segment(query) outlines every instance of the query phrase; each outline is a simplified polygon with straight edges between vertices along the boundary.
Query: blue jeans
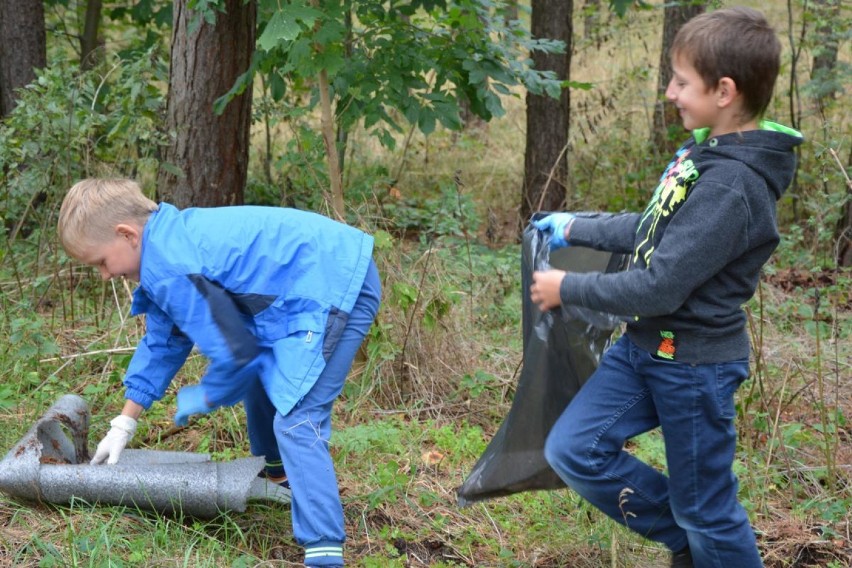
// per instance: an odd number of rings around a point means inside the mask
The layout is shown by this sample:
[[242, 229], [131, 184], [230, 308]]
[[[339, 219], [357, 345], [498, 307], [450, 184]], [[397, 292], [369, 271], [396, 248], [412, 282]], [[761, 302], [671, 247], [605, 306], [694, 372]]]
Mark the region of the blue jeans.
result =
[[[732, 471], [736, 444], [734, 392], [748, 376], [748, 360], [698, 365], [661, 360], [634, 345], [627, 336], [622, 336], [605, 354], [598, 368], [553, 426], [545, 445], [545, 458], [568, 486], [610, 517], [647, 538], [662, 543], [675, 552], [689, 545], [696, 568], [749, 568], [763, 566], [746, 512], [737, 500], [738, 481]], [[663, 432], [669, 478], [624, 450], [625, 441], [660, 426]]]
[[331, 418], [333, 403], [341, 392], [355, 356], [378, 312], [381, 294], [381, 283], [376, 265], [372, 262], [361, 291], [350, 314], [345, 328], [320, 377], [303, 399], [286, 415], [277, 412], [267, 396], [260, 381], [256, 382], [244, 399], [251, 450], [253, 455], [265, 455], [267, 463], [283, 462], [292, 492], [291, 512], [295, 539], [305, 550], [305, 564], [313, 566], [343, 566], [343, 543], [346, 537], [343, 511], [333, 462], [328, 445], [331, 435]]

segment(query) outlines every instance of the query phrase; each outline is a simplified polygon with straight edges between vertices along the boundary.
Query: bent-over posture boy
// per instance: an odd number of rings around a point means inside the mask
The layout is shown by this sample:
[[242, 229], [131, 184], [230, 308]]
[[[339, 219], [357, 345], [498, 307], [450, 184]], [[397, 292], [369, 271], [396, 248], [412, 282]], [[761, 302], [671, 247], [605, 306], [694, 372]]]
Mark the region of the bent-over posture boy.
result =
[[146, 314], [146, 331], [133, 356], [124, 379], [126, 403], [97, 449], [91, 463], [115, 463], [134, 432], [141, 412], [161, 397], [195, 345], [210, 360], [201, 382], [178, 390], [175, 423], [185, 425], [191, 415], [208, 413], [218, 407], [244, 401], [251, 452], [266, 457], [265, 476], [292, 489], [292, 527], [308, 566], [342, 566], [345, 529], [336, 476], [328, 447], [333, 402], [340, 393], [356, 353], [378, 312], [381, 293], [379, 274], [372, 259], [373, 237], [361, 231], [314, 213], [281, 208], [248, 206], [177, 209], [168, 203], [157, 204], [143, 195], [138, 185], [130, 180], [86, 179], [71, 187], [60, 209], [59, 232], [61, 243], [70, 256], [97, 268], [104, 279], [121, 276], [140, 282], [133, 295], [131, 314]]
[[[672, 567], [754, 568], [762, 565], [753, 529], [737, 497], [738, 482], [732, 471], [736, 445], [734, 392], [749, 375], [750, 346], [743, 306], [754, 294], [762, 267], [777, 246], [776, 203], [791, 182], [796, 168], [794, 149], [803, 139], [797, 131], [763, 120], [780, 65], [780, 43], [761, 13], [739, 6], [697, 16], [681, 27], [671, 48], [672, 79], [665, 94], [692, 135], [667, 166], [645, 212], [587, 218], [558, 212], [535, 222], [539, 229], [552, 232], [551, 246], [579, 245], [631, 255], [628, 271], [611, 274], [581, 274], [552, 270], [534, 273], [530, 294], [543, 311], [568, 303], [625, 316], [626, 332], [605, 354], [598, 368], [553, 426], [545, 445], [545, 457], [566, 484], [609, 516], [649, 539], [665, 544], [672, 552]], [[665, 442], [668, 477], [624, 450], [626, 440], [660, 426]]]

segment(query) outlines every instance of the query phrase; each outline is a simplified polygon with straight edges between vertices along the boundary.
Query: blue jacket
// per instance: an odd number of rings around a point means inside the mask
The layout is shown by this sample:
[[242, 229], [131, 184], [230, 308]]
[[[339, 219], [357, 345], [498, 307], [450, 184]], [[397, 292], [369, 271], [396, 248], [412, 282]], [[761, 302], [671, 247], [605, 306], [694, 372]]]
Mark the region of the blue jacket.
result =
[[131, 315], [146, 314], [147, 331], [134, 354], [125, 377], [126, 397], [146, 408], [161, 397], [195, 344], [210, 362], [201, 382], [208, 403], [213, 407], [239, 403], [250, 380], [259, 375], [270, 399], [280, 413], [287, 414], [313, 386], [332, 352], [361, 289], [372, 255], [373, 237], [361, 231], [318, 214], [291, 209], [251, 206], [179, 209], [163, 202], [145, 225], [142, 242], [140, 284], [133, 296]]

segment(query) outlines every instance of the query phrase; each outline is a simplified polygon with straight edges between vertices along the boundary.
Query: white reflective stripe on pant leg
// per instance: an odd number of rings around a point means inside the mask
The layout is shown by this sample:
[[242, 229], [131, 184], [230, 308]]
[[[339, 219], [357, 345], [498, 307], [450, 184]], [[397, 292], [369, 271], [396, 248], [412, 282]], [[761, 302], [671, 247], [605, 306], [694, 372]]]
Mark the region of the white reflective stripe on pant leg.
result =
[[305, 548], [305, 560], [314, 559], [324, 557], [334, 557], [343, 558], [343, 546], [321, 546], [319, 547]]

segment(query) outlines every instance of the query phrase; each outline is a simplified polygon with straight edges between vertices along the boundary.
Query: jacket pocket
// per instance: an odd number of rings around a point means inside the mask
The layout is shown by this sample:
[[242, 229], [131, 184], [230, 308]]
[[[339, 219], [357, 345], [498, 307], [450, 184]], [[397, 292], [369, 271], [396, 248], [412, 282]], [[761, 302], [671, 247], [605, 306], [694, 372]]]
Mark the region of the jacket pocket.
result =
[[331, 309], [325, 326], [326, 330], [325, 337], [323, 343], [323, 358], [327, 363], [336, 348], [340, 340], [348, 322], [349, 314], [340, 310], [336, 307]]
[[275, 364], [288, 387], [303, 395], [303, 384], [306, 379], [315, 379], [324, 367], [326, 363], [322, 357], [325, 334], [321, 326], [316, 324], [316, 320], [310, 320], [292, 321], [286, 328], [288, 332], [286, 336], [273, 342], [272, 348]]

